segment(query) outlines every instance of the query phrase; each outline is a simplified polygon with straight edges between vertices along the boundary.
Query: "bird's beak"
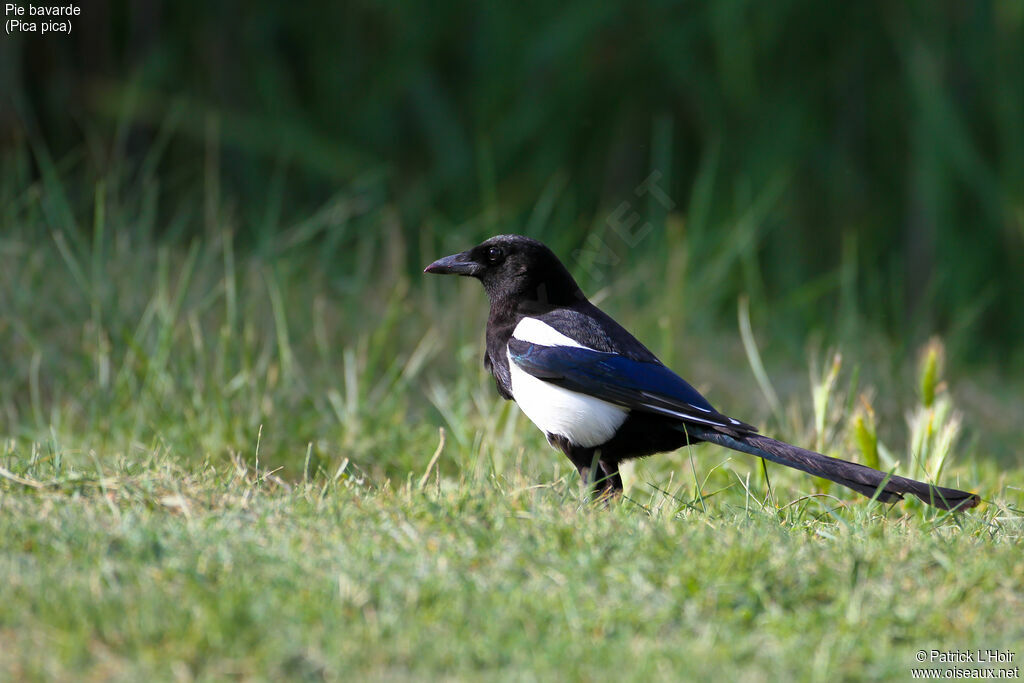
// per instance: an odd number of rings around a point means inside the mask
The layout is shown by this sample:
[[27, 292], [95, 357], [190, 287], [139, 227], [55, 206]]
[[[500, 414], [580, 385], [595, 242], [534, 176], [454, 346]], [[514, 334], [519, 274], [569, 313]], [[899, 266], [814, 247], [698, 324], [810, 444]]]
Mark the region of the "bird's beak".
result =
[[471, 260], [467, 253], [463, 252], [442, 258], [430, 264], [424, 269], [424, 273], [443, 274], [455, 274], [469, 276], [475, 275], [479, 270], [481, 265]]

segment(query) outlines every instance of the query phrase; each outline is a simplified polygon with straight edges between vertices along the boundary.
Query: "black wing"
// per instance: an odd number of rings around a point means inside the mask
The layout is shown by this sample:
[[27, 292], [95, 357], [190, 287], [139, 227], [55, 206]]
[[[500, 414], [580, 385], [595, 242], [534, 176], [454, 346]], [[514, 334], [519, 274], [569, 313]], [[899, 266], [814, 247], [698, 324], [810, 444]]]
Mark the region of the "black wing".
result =
[[571, 308], [557, 308], [535, 317], [567, 336], [594, 350], [613, 353], [638, 361], [660, 363], [656, 356], [615, 320], [588, 301]]
[[632, 409], [725, 429], [729, 432], [757, 432], [754, 427], [717, 412], [705, 398], [687, 382], [660, 363], [639, 361], [614, 353], [564, 346], [543, 346], [511, 338], [508, 347], [512, 361], [521, 369], [533, 376], [561, 387]]

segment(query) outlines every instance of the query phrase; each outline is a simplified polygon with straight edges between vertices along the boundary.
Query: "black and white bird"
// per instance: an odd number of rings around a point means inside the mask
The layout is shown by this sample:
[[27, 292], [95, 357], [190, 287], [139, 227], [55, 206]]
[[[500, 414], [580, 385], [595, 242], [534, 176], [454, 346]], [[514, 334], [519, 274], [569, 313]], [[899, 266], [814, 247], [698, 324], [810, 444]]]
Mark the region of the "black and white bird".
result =
[[469, 276], [480, 280], [490, 300], [484, 366], [494, 377], [499, 395], [512, 400], [545, 435], [551, 445], [563, 451], [598, 495], [614, 495], [623, 489], [618, 467], [622, 461], [708, 441], [821, 477], [885, 502], [896, 501], [908, 493], [944, 510], [977, 506], [979, 498], [972, 493], [931, 485], [816, 453], [761, 435], [755, 427], [717, 411], [696, 389], [661, 363], [656, 356], [614, 320], [591, 303], [558, 258], [542, 242], [519, 235], [500, 235], [464, 252], [434, 261], [423, 272]]

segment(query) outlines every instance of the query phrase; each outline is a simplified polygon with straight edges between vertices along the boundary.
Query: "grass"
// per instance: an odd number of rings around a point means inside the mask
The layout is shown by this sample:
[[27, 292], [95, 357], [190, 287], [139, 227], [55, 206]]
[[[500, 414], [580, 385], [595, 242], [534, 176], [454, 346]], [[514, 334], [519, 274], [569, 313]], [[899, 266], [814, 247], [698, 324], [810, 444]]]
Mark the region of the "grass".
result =
[[[158, 190], [159, 232], [196, 234], [192, 213], [210, 235], [229, 225], [242, 238], [260, 239], [294, 213], [305, 216], [335, 192], [347, 193], [334, 212], [358, 219], [365, 203], [387, 201], [400, 216], [409, 235], [473, 223], [478, 234], [518, 230], [554, 242], [563, 254], [580, 247], [613, 210], [628, 204], [620, 224], [637, 214], [660, 230], [673, 217], [653, 194], [636, 191], [655, 170], [664, 193], [685, 217], [691, 269], [705, 269], [691, 300], [725, 318], [741, 294], [750, 295], [755, 316], [769, 308], [779, 327], [835, 329], [857, 312], [913, 346], [938, 331], [957, 358], [1023, 366], [1024, 317], [1006, 307], [1024, 287], [1024, 67], [1024, 11], [1016, 0], [936, 3], [917, 0], [881, 11], [858, 2], [829, 7], [818, 1], [695, 3], [519, 3], [513, 10], [462, 0], [437, 3], [352, 3], [300, 7], [258, 0], [226, 31], [224, 11], [203, 4], [172, 14], [137, 10], [96, 14], [84, 28], [97, 43], [53, 42], [40, 62], [37, 43], [14, 36], [3, 47], [0, 141], [5, 155], [26, 141], [44, 139], [54, 155], [105, 170], [129, 158], [141, 164], [148, 197]], [[226, 216], [219, 201], [194, 203], [192, 180], [218, 171], [213, 187], [228, 203]], [[651, 239], [632, 255], [660, 261], [663, 244]]]
[[430, 478], [427, 485], [375, 486], [351, 469], [309, 481], [286, 482], [243, 463], [185, 467], [158, 453], [98, 470], [60, 470], [44, 459], [3, 484], [0, 627], [4, 640], [0, 669], [15, 679], [251, 679], [456, 678], [663, 679], [720, 677], [748, 680], [907, 678], [917, 649], [1017, 648], [1024, 634], [1021, 624], [1020, 518], [994, 506], [962, 518], [916, 510], [904, 515], [866, 504], [840, 510], [812, 499], [780, 508], [735, 491], [707, 500], [708, 510], [660, 493], [634, 492], [634, 502], [603, 509], [580, 505], [574, 482], [510, 470], [476, 481]]
[[[645, 460], [626, 470], [627, 499], [604, 508], [582, 503], [574, 473], [512, 405], [498, 400], [480, 365], [484, 296], [472, 283], [413, 279], [405, 262], [426, 263], [442, 250], [429, 236], [412, 245], [382, 212], [363, 219], [377, 231], [360, 233], [328, 210], [252, 245], [236, 245], [225, 210], [211, 199], [207, 233], [188, 242], [165, 236], [145, 197], [98, 186], [85, 219], [53, 175], [6, 210], [0, 252], [0, 569], [0, 678], [23, 679], [607, 679], [741, 678], [745, 680], [906, 678], [918, 649], [1010, 648], [1022, 642], [1022, 464], [1012, 445], [1021, 403], [1013, 378], [972, 376], [975, 394], [997, 400], [1007, 427], [993, 427], [986, 402], [958, 402], [957, 373], [937, 340], [907, 359], [873, 338], [840, 354], [812, 344], [809, 375], [786, 368], [760, 341], [747, 304], [740, 307], [740, 334], [689, 311], [638, 303], [645, 275], [624, 267], [615, 275], [625, 288], [597, 291], [606, 306], [734, 415], [759, 422], [773, 435], [921, 478], [979, 491], [986, 502], [966, 515], [949, 515], [914, 501], [882, 507], [830, 484], [774, 467], [725, 451], [701, 447]], [[662, 265], [691, 292], [709, 272]], [[687, 259], [684, 241], [668, 257]]]

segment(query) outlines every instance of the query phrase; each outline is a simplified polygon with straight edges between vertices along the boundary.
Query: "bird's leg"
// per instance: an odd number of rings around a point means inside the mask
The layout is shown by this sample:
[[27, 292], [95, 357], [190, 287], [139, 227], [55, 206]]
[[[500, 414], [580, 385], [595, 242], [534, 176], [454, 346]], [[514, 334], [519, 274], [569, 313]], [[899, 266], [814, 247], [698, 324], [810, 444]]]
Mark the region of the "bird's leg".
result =
[[592, 476], [593, 466], [596, 462], [594, 455], [594, 449], [574, 448], [568, 448], [566, 454], [578, 471], [581, 479], [581, 485], [589, 487], [593, 485]]
[[582, 485], [586, 487], [594, 500], [608, 500], [621, 493], [623, 487], [616, 462], [601, 460], [596, 449], [590, 448], [572, 448], [568, 456], [579, 471]]
[[603, 475], [602, 479], [596, 483], [602, 487], [602, 494], [612, 496], [620, 494], [623, 490], [623, 485], [619, 471], [617, 462], [603, 459], [599, 461], [600, 468]]
[[580, 485], [586, 489], [585, 495], [596, 494], [600, 493], [600, 465], [595, 449], [570, 446], [567, 450], [567, 455], [580, 474]]

